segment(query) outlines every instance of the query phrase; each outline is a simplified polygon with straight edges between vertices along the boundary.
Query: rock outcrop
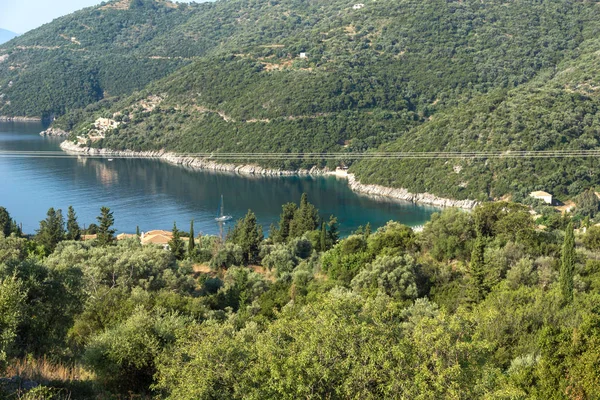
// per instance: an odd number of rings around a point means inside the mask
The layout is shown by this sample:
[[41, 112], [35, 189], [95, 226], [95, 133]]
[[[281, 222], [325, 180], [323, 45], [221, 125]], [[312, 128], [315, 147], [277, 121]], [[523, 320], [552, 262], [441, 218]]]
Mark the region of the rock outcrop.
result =
[[34, 117], [14, 116], [0, 116], [0, 122], [38, 122], [42, 121], [42, 119], [38, 117]]
[[45, 130], [41, 132], [40, 131], [40, 136], [49, 136], [62, 137], [69, 136], [69, 133], [61, 129], [53, 128], [49, 128]]
[[155, 158], [173, 164], [197, 170], [207, 170], [233, 173], [250, 176], [305, 176], [332, 175], [347, 179], [350, 187], [355, 192], [373, 196], [377, 196], [441, 207], [454, 207], [468, 209], [474, 208], [479, 202], [472, 200], [458, 200], [443, 198], [427, 193], [412, 193], [402, 188], [393, 188], [377, 185], [363, 184], [356, 179], [354, 175], [339, 169], [334, 171], [314, 167], [310, 169], [302, 169], [293, 171], [265, 168], [255, 165], [239, 165], [228, 163], [219, 163], [214, 160], [180, 156], [175, 153], [160, 151], [145, 151], [139, 152], [127, 150], [119, 151], [120, 150], [100, 149], [80, 146], [70, 141], [64, 141], [60, 146], [66, 153], [102, 156]]
[[363, 184], [357, 180], [353, 174], [348, 174], [348, 183], [352, 190], [358, 192], [370, 195], [388, 197], [396, 199], [409, 201], [411, 202], [431, 205], [441, 207], [452, 207], [468, 209], [474, 208], [479, 202], [472, 200], [458, 200], [438, 197], [429, 193], [418, 193], [414, 194], [403, 188], [393, 188], [377, 185], [367, 184]]
[[330, 172], [328, 169], [320, 169], [316, 167], [309, 169], [303, 169], [292, 171], [285, 170], [264, 168], [256, 165], [240, 165], [228, 163], [220, 163], [213, 160], [193, 157], [186, 157], [178, 155], [174, 153], [162, 151], [141, 151], [100, 149], [80, 146], [70, 141], [64, 141], [60, 146], [63, 151], [70, 153], [101, 156], [156, 158], [175, 165], [179, 165], [193, 169], [200, 170], [209, 170], [223, 172], [230, 172], [245, 175], [279, 176], [314, 175], [324, 175]]

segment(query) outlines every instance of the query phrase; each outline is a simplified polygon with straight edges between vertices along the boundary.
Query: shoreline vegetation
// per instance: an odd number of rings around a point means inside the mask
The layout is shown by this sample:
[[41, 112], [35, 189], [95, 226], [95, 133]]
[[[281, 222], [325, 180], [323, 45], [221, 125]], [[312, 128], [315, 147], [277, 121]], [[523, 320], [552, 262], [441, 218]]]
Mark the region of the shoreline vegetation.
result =
[[394, 188], [371, 184], [364, 184], [357, 180], [354, 174], [349, 173], [342, 169], [331, 170], [326, 168], [322, 169], [315, 167], [309, 169], [289, 170], [270, 169], [251, 164], [241, 165], [230, 163], [219, 163], [210, 160], [193, 157], [184, 157], [172, 152], [167, 152], [162, 150], [154, 151], [142, 151], [99, 149], [81, 146], [70, 141], [65, 141], [60, 144], [61, 149], [67, 153], [87, 155], [124, 156], [147, 158], [156, 158], [171, 164], [183, 166], [195, 170], [205, 170], [221, 172], [231, 172], [241, 175], [254, 176], [258, 175], [265, 176], [333, 176], [347, 180], [350, 188], [355, 192], [369, 196], [390, 198], [420, 204], [442, 207], [453, 207], [467, 209], [472, 209], [480, 203], [474, 200], [458, 200], [440, 197], [427, 193], [412, 193], [403, 188]]

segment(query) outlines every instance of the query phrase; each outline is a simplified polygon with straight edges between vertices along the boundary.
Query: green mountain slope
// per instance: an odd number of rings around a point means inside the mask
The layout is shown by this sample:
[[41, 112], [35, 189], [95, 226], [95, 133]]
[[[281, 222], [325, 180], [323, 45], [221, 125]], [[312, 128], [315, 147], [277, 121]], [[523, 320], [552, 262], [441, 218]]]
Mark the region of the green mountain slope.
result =
[[[64, 114], [56, 124], [81, 136], [90, 136], [92, 146], [139, 150], [163, 149], [181, 152], [275, 152], [400, 150], [547, 149], [595, 147], [595, 107], [593, 78], [597, 73], [598, 6], [588, 2], [548, 0], [538, 1], [486, 1], [396, 0], [368, 1], [358, 10], [350, 2], [337, 0], [224, 0], [209, 4], [186, 6], [148, 0], [113, 2], [68, 16], [16, 40], [8, 62], [36, 53], [30, 49], [19, 53], [16, 46], [62, 46], [54, 59], [47, 48], [43, 60], [57, 64], [19, 72], [10, 89], [4, 86], [16, 71], [0, 64], [0, 91], [5, 94], [0, 114], [17, 115]], [[584, 175], [573, 163], [552, 160], [564, 167], [549, 167], [541, 161], [490, 160], [479, 162], [354, 162], [349, 158], [329, 165], [348, 164], [363, 182], [383, 184], [460, 198], [495, 198], [540, 187], [568, 197], [595, 181], [591, 174]], [[293, 168], [314, 165], [314, 160], [261, 162], [272, 167]], [[119, 127], [100, 132], [91, 126], [100, 116], [119, 122]], [[104, 37], [80, 24], [86, 18], [108, 32]], [[66, 46], [61, 35], [49, 35], [44, 29], [78, 40], [86, 51], [71, 39]], [[593, 167], [588, 159], [583, 170]]]
[[[385, 151], [512, 151], [585, 150], [598, 149], [600, 137], [600, 67], [600, 42], [596, 38], [584, 41], [578, 49], [576, 58], [560, 63], [556, 69], [543, 74], [531, 82], [510, 90], [499, 90], [433, 116], [430, 120], [392, 143], [381, 147]], [[589, 187], [600, 184], [600, 178], [596, 172], [600, 162], [595, 158], [572, 158], [526, 159], [503, 158], [476, 160], [424, 160], [363, 162], [354, 165], [353, 169], [363, 181], [391, 186], [406, 187], [419, 192], [428, 191], [455, 198], [498, 198], [510, 194], [516, 195], [515, 199], [523, 199], [532, 189], [547, 190], [564, 199], [575, 196]]]
[[[63, 114], [68, 110], [85, 106], [108, 96], [129, 94], [155, 80], [167, 75], [189, 61], [178, 56], [176, 51], [169, 52], [164, 46], [165, 37], [172, 33], [194, 15], [210, 5], [179, 5], [162, 1], [135, 0], [130, 2], [121, 0], [85, 9], [63, 17], [19, 37], [0, 49], [0, 107], [0, 115], [46, 117]], [[212, 44], [197, 45], [190, 56], [201, 54]]]

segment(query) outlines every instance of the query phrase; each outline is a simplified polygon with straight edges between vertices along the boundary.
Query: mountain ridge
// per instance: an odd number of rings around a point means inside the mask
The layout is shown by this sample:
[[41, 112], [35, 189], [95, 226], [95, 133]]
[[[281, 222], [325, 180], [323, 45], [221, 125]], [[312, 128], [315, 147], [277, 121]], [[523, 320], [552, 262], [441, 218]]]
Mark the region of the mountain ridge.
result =
[[0, 29], [0, 45], [11, 40], [12, 39], [18, 36], [18, 34], [9, 30], [8, 30], [1, 28]]

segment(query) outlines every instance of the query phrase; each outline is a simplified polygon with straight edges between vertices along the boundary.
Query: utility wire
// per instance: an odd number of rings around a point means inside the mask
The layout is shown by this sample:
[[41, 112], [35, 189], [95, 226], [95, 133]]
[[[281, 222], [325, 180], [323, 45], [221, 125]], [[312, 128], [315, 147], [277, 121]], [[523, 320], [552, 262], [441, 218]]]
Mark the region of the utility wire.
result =
[[[600, 149], [596, 150], [555, 150], [533, 151], [508, 151], [438, 152], [367, 152], [363, 153], [351, 152], [318, 152], [296, 153], [260, 152], [250, 153], [178, 153], [173, 155], [182, 158], [197, 158], [207, 160], [222, 160], [227, 159], [232, 160], [241, 159], [264, 160], [285, 160], [296, 159], [300, 160], [313, 159], [325, 160], [332, 159], [477, 159], [500, 158], [565, 158], [600, 157]], [[135, 154], [129, 155], [121, 154], [73, 153], [69, 154], [61, 151], [22, 151], [0, 150], [0, 158], [57, 158], [128, 159], [157, 158], [168, 153], [156, 151], [154, 155], [143, 156]]]

